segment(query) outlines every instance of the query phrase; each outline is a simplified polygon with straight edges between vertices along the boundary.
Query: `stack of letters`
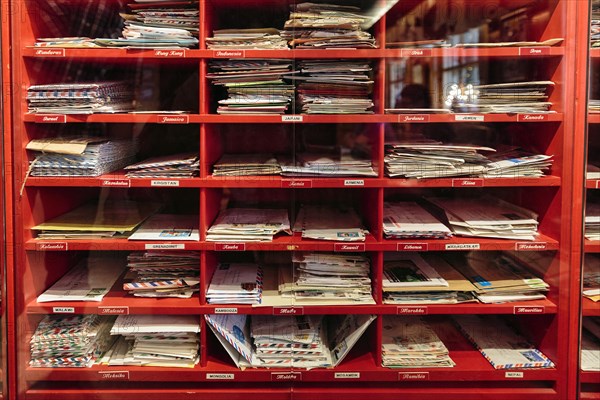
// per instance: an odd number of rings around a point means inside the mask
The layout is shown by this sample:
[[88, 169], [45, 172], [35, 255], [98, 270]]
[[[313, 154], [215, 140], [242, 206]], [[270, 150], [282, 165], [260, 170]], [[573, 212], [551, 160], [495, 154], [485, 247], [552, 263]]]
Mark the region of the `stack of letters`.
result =
[[342, 207], [343, 206], [336, 207], [321, 205], [303, 205], [299, 212], [294, 225], [294, 232], [302, 232], [302, 239], [329, 240], [353, 242], [356, 241], [364, 241], [369, 231], [364, 228], [360, 218], [352, 208]]
[[412, 239], [416, 238], [431, 239], [446, 239], [452, 236], [451, 230], [429, 212], [416, 202], [405, 201], [407, 202], [387, 202], [384, 204], [383, 225], [384, 236], [388, 239]]
[[206, 240], [209, 241], [272, 241], [274, 236], [281, 231], [291, 235], [292, 234], [287, 210], [283, 209], [259, 209], [239, 208], [223, 209], [213, 224], [208, 230]]
[[127, 291], [135, 296], [142, 297], [169, 297], [188, 298], [199, 289], [200, 256], [198, 252], [184, 251], [152, 251], [150, 252], [132, 252], [127, 259], [129, 272], [126, 277], [126, 281], [123, 285], [123, 290]]
[[279, 49], [288, 49], [287, 41], [281, 37], [279, 30], [274, 28], [257, 28], [255, 29], [223, 29], [213, 31], [213, 37], [206, 38], [206, 45], [208, 49], [218, 50], [239, 49], [266, 49], [270, 50]]
[[584, 261], [583, 282], [583, 296], [595, 302], [600, 301], [600, 255], [593, 253], [586, 253]]
[[110, 334], [113, 318], [91, 314], [92, 315], [74, 315], [70, 316], [52, 315], [45, 316], [39, 324], [30, 341], [31, 358], [30, 367], [71, 367], [92, 367], [111, 345], [113, 340]]
[[383, 326], [382, 343], [382, 363], [384, 367], [401, 368], [421, 368], [444, 367], [453, 367], [455, 364], [449, 355], [449, 351], [426, 321], [417, 316], [410, 316], [406, 317], [391, 317], [385, 318]]
[[281, 171], [284, 176], [312, 176], [316, 177], [321, 176], [355, 176], [376, 177], [377, 173], [373, 169], [371, 160], [367, 159], [357, 158], [351, 155], [340, 155], [338, 156], [327, 154], [304, 153], [306, 154], [300, 154], [293, 160], [287, 160], [281, 163]]
[[271, 175], [278, 175], [282, 172], [280, 166], [275, 156], [271, 154], [224, 154], [213, 167], [213, 176], [216, 177], [227, 176], [225, 177], [246, 176]]
[[584, 371], [600, 371], [600, 317], [585, 317], [583, 320], [583, 326], [581, 344], [581, 369]]
[[600, 47], [600, 0], [592, 0], [591, 13], [590, 35], [591, 47]]
[[213, 275], [206, 294], [208, 304], [261, 304], [263, 282], [263, 273], [262, 269], [258, 264], [252, 263], [221, 263], [217, 267]]
[[166, 156], [154, 157], [125, 167], [127, 178], [189, 178], [198, 175], [199, 171], [199, 160], [198, 153], [184, 153]]
[[589, 240], [593, 240], [595, 241], [600, 240], [600, 203], [587, 202], [586, 206], [585, 217], [585, 238]]

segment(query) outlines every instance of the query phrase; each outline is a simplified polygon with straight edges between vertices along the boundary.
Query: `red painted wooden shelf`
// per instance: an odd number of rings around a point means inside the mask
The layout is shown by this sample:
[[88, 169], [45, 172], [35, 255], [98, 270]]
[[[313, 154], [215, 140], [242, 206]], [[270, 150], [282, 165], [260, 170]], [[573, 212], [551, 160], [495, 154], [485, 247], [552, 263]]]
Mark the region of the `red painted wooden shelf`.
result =
[[587, 179], [586, 182], [586, 188], [591, 189], [600, 189], [600, 179]]
[[594, 371], [595, 372], [587, 371], [580, 371], [580, 378], [582, 383], [591, 383], [600, 384], [600, 372]]
[[600, 241], [593, 241], [585, 239], [584, 242], [584, 251], [588, 253], [600, 253]]
[[588, 122], [592, 124], [600, 124], [600, 113], [589, 113], [588, 116]]
[[203, 247], [201, 242], [193, 241], [154, 242], [136, 241], [128, 241], [127, 239], [69, 240], [44, 241], [32, 239], [25, 243], [25, 250], [52, 251], [65, 251], [86, 250], [107, 251], [105, 250], [118, 251], [162, 250], [174, 249], [197, 250], [201, 250]]
[[593, 301], [589, 299], [584, 297], [583, 299], [582, 297], [582, 315], [585, 316], [600, 316], [600, 302], [593, 302]]
[[156, 113], [148, 114], [132, 113], [110, 114], [87, 114], [83, 115], [73, 114], [23, 114], [23, 122], [31, 122], [44, 124], [49, 123], [140, 123], [173, 124], [180, 124], [197, 123], [202, 122], [201, 116], [197, 114], [166, 114]]
[[594, 48], [590, 49], [590, 57], [593, 58], [600, 58], [600, 48]]

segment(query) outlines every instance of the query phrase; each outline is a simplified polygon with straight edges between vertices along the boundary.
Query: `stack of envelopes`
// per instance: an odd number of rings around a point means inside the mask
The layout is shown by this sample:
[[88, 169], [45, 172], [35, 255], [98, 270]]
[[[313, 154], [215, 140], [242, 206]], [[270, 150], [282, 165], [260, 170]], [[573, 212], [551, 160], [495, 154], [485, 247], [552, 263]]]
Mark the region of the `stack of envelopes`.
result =
[[501, 150], [497, 153], [489, 157], [491, 162], [486, 164], [484, 172], [482, 176], [485, 178], [501, 178], [506, 177], [510, 178], [535, 177], [543, 177], [553, 164], [552, 155], [534, 154], [524, 151], [522, 149], [510, 147], [510, 148]]
[[165, 156], [154, 157], [125, 167], [127, 178], [190, 178], [199, 174], [199, 157], [196, 151], [191, 153], [182, 153]]
[[443, 210], [455, 235], [465, 236], [498, 238], [505, 239], [534, 241], [537, 234], [538, 225], [537, 216], [534, 212], [491, 196], [485, 196], [476, 198], [427, 198], [427, 200]]
[[293, 299], [293, 304], [326, 304], [330, 302], [337, 305], [342, 304], [374, 304], [370, 275], [370, 261], [368, 257], [358, 254], [305, 253], [297, 252], [293, 254], [293, 271], [289, 268], [279, 268], [280, 281], [279, 290], [283, 297], [289, 297]]
[[370, 33], [362, 30], [362, 25], [368, 23], [370, 18], [362, 14], [359, 7], [320, 3], [300, 3], [292, 7], [289, 20], [285, 22], [284, 29], [281, 34], [287, 39], [292, 47], [301, 48], [377, 48], [376, 42]]
[[466, 255], [446, 255], [445, 259], [455, 268], [463, 274], [476, 287], [475, 296], [483, 303], [499, 303], [515, 301], [539, 300], [547, 298], [545, 294], [549, 289], [549, 285], [541, 278], [530, 272], [525, 262], [506, 252], [487, 254], [476, 252], [471, 252]]
[[114, 317], [93, 315], [75, 315], [71, 316], [53, 315], [48, 315], [43, 318], [31, 338], [30, 343], [31, 356], [30, 367], [37, 367], [52, 368], [59, 367], [92, 367], [111, 345], [113, 340], [110, 335], [110, 330]]
[[288, 77], [297, 83], [297, 109], [303, 113], [310, 114], [372, 114], [374, 105], [371, 96], [374, 82], [370, 77], [371, 67], [368, 61], [358, 60], [307, 60], [298, 62], [298, 67], [303, 74]]
[[27, 144], [26, 148], [35, 152], [35, 157], [30, 166], [32, 176], [99, 176], [122, 168], [131, 163], [137, 150], [137, 142], [126, 140], [112, 140], [102, 137], [83, 137], [74, 137], [35, 139]]
[[27, 93], [28, 109], [30, 113], [73, 114], [115, 113], [132, 111], [134, 94], [129, 81], [104, 81], [102, 82], [76, 83], [61, 83], [29, 86]]
[[485, 166], [490, 160], [479, 152], [495, 152], [494, 148], [465, 144], [452, 144], [433, 141], [425, 143], [421, 141], [413, 142], [409, 141], [386, 144], [385, 166], [387, 175], [391, 177], [422, 178], [438, 178], [458, 176], [476, 176], [482, 174], [485, 170]]
[[291, 70], [292, 64], [291, 60], [255, 60], [249, 59], [247, 60], [214, 60], [210, 62], [211, 72], [206, 75], [213, 85], [225, 88], [227, 92], [227, 98], [218, 101], [217, 114], [284, 114], [288, 108], [294, 96], [294, 85], [286, 84], [283, 78], [295, 72]]
[[590, 201], [586, 203], [585, 220], [585, 238], [589, 240], [600, 240], [600, 203], [595, 203]]
[[548, 368], [554, 368], [554, 363], [503, 319], [499, 316], [487, 315], [457, 315], [453, 318], [462, 332], [491, 364], [496, 369]]
[[430, 239], [446, 239], [452, 236], [451, 230], [441, 222], [428, 211], [416, 202], [405, 201], [403, 202], [388, 202], [384, 203], [383, 218], [383, 230], [386, 239], [413, 239], [417, 238]]
[[382, 363], [384, 367], [401, 368], [421, 368], [444, 367], [453, 367], [455, 364], [449, 355], [449, 351], [428, 323], [420, 317], [412, 316], [385, 317], [383, 325], [382, 342]]
[[590, 41], [591, 47], [600, 47], [600, 0], [592, 0], [591, 12], [590, 35]]
[[281, 232], [292, 234], [287, 210], [283, 209], [262, 209], [240, 208], [229, 208], [221, 211], [213, 224], [207, 231], [206, 241], [272, 241], [274, 236]]
[[302, 232], [302, 239], [329, 240], [342, 241], [346, 242], [365, 241], [368, 230], [364, 229], [363, 225], [359, 216], [352, 208], [341, 206], [336, 207], [325, 205], [303, 205], [298, 214], [293, 228], [294, 232]]
[[271, 154], [225, 154], [213, 165], [213, 177], [228, 176], [247, 176], [270, 175], [280, 175], [281, 169], [275, 156]]
[[189, 298], [199, 289], [200, 253], [189, 251], [148, 251], [146, 252], [133, 252], [128, 255], [127, 260], [128, 273], [122, 288], [137, 297], [166, 297]]
[[266, 49], [270, 50], [277, 49], [287, 49], [288, 45], [286, 40], [282, 38], [279, 30], [274, 28], [257, 28], [253, 29], [223, 29], [213, 31], [213, 37], [206, 38], [206, 45], [208, 49], [217, 50], [240, 49]]
[[253, 263], [221, 263], [217, 267], [213, 275], [206, 294], [208, 304], [261, 304], [263, 281], [263, 272], [260, 265]]
[[199, 340], [200, 322], [197, 316], [165, 315], [120, 315], [115, 322], [109, 334], [118, 337], [113, 346], [102, 359], [103, 364], [111, 366], [123, 366], [178, 367], [192, 368], [199, 362], [200, 338]]
[[586, 371], [600, 371], [600, 317], [585, 317], [583, 320], [583, 326], [581, 344], [581, 370]]
[[373, 169], [371, 159], [357, 158], [349, 154], [341, 155], [307, 153], [297, 155], [294, 160], [290, 159], [282, 159], [281, 166], [282, 175], [287, 176], [312, 176], [316, 177], [321, 176], [354, 176], [377, 177], [377, 173]]
[[439, 256], [414, 253], [391, 253], [385, 256], [382, 285], [383, 289], [383, 301], [387, 304], [452, 304], [476, 301], [472, 293], [477, 290], [468, 280]]
[[501, 83], [482, 85], [468, 85], [460, 93], [456, 93], [459, 89], [451, 90], [448, 101], [452, 106], [452, 111], [457, 112], [498, 113], [548, 113], [553, 104], [548, 101], [548, 89], [554, 86], [554, 82], [550, 81], [534, 81], [530, 82]]
[[595, 302], [600, 301], [600, 255], [593, 253], [586, 253], [584, 259], [583, 282], [583, 290], [582, 292], [583, 296]]

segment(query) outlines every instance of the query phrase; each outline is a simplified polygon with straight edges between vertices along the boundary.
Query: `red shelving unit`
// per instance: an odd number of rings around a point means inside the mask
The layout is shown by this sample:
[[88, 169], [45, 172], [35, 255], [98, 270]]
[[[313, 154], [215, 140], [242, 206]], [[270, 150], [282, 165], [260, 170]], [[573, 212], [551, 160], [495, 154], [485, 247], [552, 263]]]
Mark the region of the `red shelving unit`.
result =
[[[573, 150], [578, 139], [572, 133], [583, 115], [576, 108], [576, 95], [581, 95], [580, 82], [575, 85], [577, 44], [574, 34], [583, 30], [581, 6], [569, 0], [493, 0], [489, 9], [476, 0], [400, 1], [370, 29], [381, 47], [373, 50], [209, 50], [203, 41], [216, 29], [232, 28], [230, 15], [239, 15], [238, 23], [282, 25], [290, 2], [275, 0], [200, 0], [200, 48], [191, 50], [67, 49], [33, 48], [35, 38], [49, 36], [85, 36], [91, 28], [68, 25], [70, 13], [55, 16], [45, 0], [12, 1], [21, 12], [12, 14], [12, 81], [20, 84], [11, 101], [13, 123], [11, 187], [23, 193], [9, 193], [15, 208], [14, 264], [8, 267], [9, 302], [15, 386], [10, 395], [20, 399], [198, 399], [245, 399], [251, 396], [267, 399], [363, 398], [474, 399], [566, 399], [575, 396], [572, 351], [575, 258], [572, 222], [581, 223], [571, 200], [578, 181]], [[281, 307], [217, 306], [207, 304], [205, 293], [218, 260], [229, 255], [229, 251], [250, 256], [255, 252], [328, 251], [366, 252], [371, 256], [374, 305], [355, 306], [293, 305], [284, 308], [303, 314], [373, 314], [378, 317], [342, 363], [335, 368], [310, 370], [238, 369], [201, 319], [201, 363], [192, 369], [147, 367], [37, 368], [29, 367], [29, 339], [43, 315], [56, 313], [93, 314], [175, 314], [198, 315], [217, 313], [223, 308], [250, 315], [281, 313]], [[416, 313], [414, 308], [383, 304], [381, 282], [384, 253], [407, 251], [415, 246], [422, 252], [491, 251], [536, 252], [547, 257], [541, 276], [551, 285], [547, 300], [500, 304], [417, 305], [419, 312], [431, 319], [457, 365], [453, 368], [402, 370], [381, 367], [381, 334], [386, 317]], [[206, 77], [211, 60], [226, 58], [368, 60], [374, 69], [373, 115], [219, 115], [215, 113], [217, 94]], [[120, 280], [102, 302], [71, 302], [37, 303], [36, 298], [88, 252], [138, 251], [151, 249], [200, 250], [201, 293], [189, 299], [137, 299], [122, 291]], [[556, 157], [548, 176], [537, 179], [389, 179], [384, 172], [384, 147], [389, 134], [408, 127], [410, 134], [452, 131], [452, 139], [495, 145], [508, 144]], [[540, 233], [534, 242], [457, 237], [447, 240], [385, 240], [382, 232], [383, 202], [434, 195], [463, 196], [494, 195], [539, 213]], [[184, 179], [128, 179], [122, 170], [94, 178], [26, 177], [30, 156], [24, 148], [30, 140], [85, 129], [97, 129], [112, 137], [139, 137], [144, 146], [139, 157], [196, 149], [200, 155], [200, 177]], [[198, 215], [201, 236], [198, 242], [135, 242], [124, 239], [41, 241], [30, 228], [90, 200], [105, 197], [113, 198], [162, 199], [173, 208]], [[206, 241], [206, 232], [226, 203], [289, 208], [293, 220], [302, 202], [332, 204], [348, 201], [362, 218], [370, 233], [363, 244], [303, 240], [300, 235], [279, 235], [270, 243], [217, 243]], [[554, 114], [386, 114], [384, 109], [393, 107], [401, 85], [427, 82], [439, 103], [447, 83], [476, 72], [470, 79], [485, 83], [506, 80], [553, 80], [556, 84], [550, 95]], [[352, 178], [213, 177], [212, 166], [225, 152], [252, 153], [267, 150], [294, 156], [307, 144], [300, 140], [318, 139], [320, 144], [339, 145], [348, 126], [364, 135], [377, 178]], [[462, 11], [457, 27], [480, 26], [487, 16], [495, 18], [530, 5], [524, 40], [544, 40], [562, 36], [566, 40], [556, 47], [446, 48], [423, 49], [393, 48], [387, 44], [403, 39], [397, 28], [413, 16], [439, 17], [454, 10]], [[82, 73], [93, 78], [107, 73], [135, 75], [139, 105], [155, 114], [32, 115], [27, 112], [26, 90], [29, 85], [64, 80]], [[515, 320], [524, 334], [557, 365], [554, 369], [496, 371], [450, 322], [452, 314], [500, 314]], [[83, 2], [72, 0], [62, 4], [75, 15], [82, 15]], [[117, 12], [124, 1], [107, 0], [105, 12]], [[376, 2], [367, 0], [352, 2], [363, 6]], [[583, 374], [589, 384], [596, 376]], [[482, 15], [493, 9], [498, 15]], [[166, 113], [184, 109], [184, 114]]]

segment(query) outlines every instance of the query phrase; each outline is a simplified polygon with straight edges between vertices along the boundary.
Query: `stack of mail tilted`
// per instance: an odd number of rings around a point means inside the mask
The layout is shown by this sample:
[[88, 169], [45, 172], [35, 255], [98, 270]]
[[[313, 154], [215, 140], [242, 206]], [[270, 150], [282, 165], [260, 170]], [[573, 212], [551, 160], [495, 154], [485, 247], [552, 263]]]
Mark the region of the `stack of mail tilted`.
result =
[[133, 161], [137, 150], [137, 142], [128, 140], [112, 140], [101, 137], [68, 137], [60, 138], [35, 139], [29, 142], [26, 148], [35, 152], [35, 157], [30, 166], [32, 176], [99, 176], [122, 168]]
[[600, 0], [592, 0], [591, 11], [590, 37], [590, 41], [591, 47], [600, 47]]
[[357, 158], [351, 155], [338, 155], [307, 153], [297, 155], [295, 160], [288, 159], [281, 161], [281, 167], [282, 175], [287, 176], [312, 176], [316, 177], [321, 176], [342, 176], [377, 177], [377, 173], [373, 170], [372, 163], [370, 159]]
[[229, 208], [221, 211], [213, 224], [207, 231], [206, 241], [272, 241], [274, 236], [281, 232], [292, 234], [287, 210], [283, 209], [262, 209], [240, 208]]
[[415, 142], [399, 142], [386, 144], [385, 166], [387, 175], [391, 177], [420, 178], [438, 178], [458, 176], [477, 176], [485, 172], [485, 166], [490, 160], [479, 152], [495, 152], [494, 148], [465, 144], [452, 144], [433, 141], [427, 142], [419, 141]]
[[110, 335], [110, 331], [114, 317], [93, 315], [75, 315], [71, 316], [53, 315], [48, 315], [43, 318], [31, 338], [30, 342], [31, 358], [30, 367], [91, 367], [111, 346], [113, 339]]
[[585, 238], [589, 240], [600, 240], [600, 203], [587, 202], [586, 206], [585, 217]]
[[260, 265], [253, 263], [221, 263], [217, 267], [213, 275], [206, 294], [208, 304], [261, 304], [263, 282], [263, 272]]
[[582, 281], [583, 290], [582, 292], [583, 296], [595, 302], [600, 302], [600, 255], [593, 253], [586, 253], [584, 259], [583, 282]]
[[581, 370], [586, 371], [600, 371], [600, 317], [583, 317], [583, 326], [581, 344]]
[[475, 296], [483, 303], [500, 303], [518, 301], [540, 300], [545, 299], [550, 285], [531, 272], [525, 262], [511, 255], [511, 253], [504, 252], [489, 254], [484, 254], [477, 252], [471, 252], [465, 255], [448, 255], [444, 258], [455, 268], [463, 274], [476, 287]]
[[534, 81], [530, 82], [501, 83], [484, 85], [467, 85], [463, 90], [456, 87], [451, 90], [447, 100], [447, 105], [451, 105], [454, 112], [499, 113], [549, 113], [553, 103], [548, 101], [548, 89], [554, 86], [554, 82], [550, 81]]
[[383, 228], [385, 238], [390, 239], [412, 239], [416, 238], [433, 239], [446, 239], [452, 236], [452, 231], [429, 212], [416, 202], [407, 201], [403, 202], [388, 202], [384, 203]]
[[288, 39], [291, 46], [298, 48], [377, 48], [376, 42], [370, 33], [362, 30], [362, 26], [369, 21], [369, 17], [363, 15], [359, 7], [320, 3], [300, 3], [292, 7], [289, 20], [285, 22], [284, 29], [281, 34], [284, 38]]
[[336, 304], [374, 304], [370, 274], [370, 261], [368, 257], [358, 254], [306, 253], [296, 252], [293, 256], [294, 269], [284, 268], [279, 268], [280, 280], [280, 292], [283, 297], [290, 297], [294, 300], [294, 304], [325, 304], [330, 301]]
[[270, 59], [264, 60], [214, 60], [209, 63], [212, 72], [205, 75], [215, 87], [223, 87], [227, 93], [227, 98], [218, 101], [217, 114], [284, 114], [288, 108], [294, 96], [294, 85], [288, 84], [283, 80], [284, 76], [294, 73], [291, 61]]
[[181, 153], [172, 155], [151, 158], [125, 167], [127, 178], [190, 178], [199, 174], [199, 158], [198, 153]]
[[426, 199], [444, 211], [451, 227], [455, 235], [534, 241], [537, 234], [538, 225], [537, 216], [534, 212], [491, 196], [486, 196], [477, 198], [428, 198]]
[[281, 172], [281, 168], [275, 156], [271, 154], [225, 154], [213, 165], [213, 176], [216, 177], [227, 176], [225, 177], [246, 176], [271, 175], [279, 175]]
[[115, 322], [109, 333], [118, 339], [102, 359], [102, 363], [106, 365], [124, 366], [179, 367], [192, 368], [199, 362], [200, 340], [199, 336], [200, 328], [200, 322], [197, 316], [173, 315], [120, 315]]
[[404, 253], [386, 253], [384, 264], [382, 285], [383, 289], [383, 302], [387, 304], [453, 304], [477, 301], [473, 294], [477, 289], [464, 276], [441, 258], [435, 255], [414, 253]]
[[242, 49], [267, 49], [271, 50], [278, 49], [287, 49], [288, 45], [286, 40], [282, 38], [279, 30], [274, 28], [258, 28], [254, 29], [223, 29], [213, 31], [213, 37], [206, 38], [206, 45], [208, 49], [217, 50]]
[[189, 298], [199, 289], [200, 256], [199, 252], [185, 251], [148, 251], [144, 252], [131, 252], [127, 258], [129, 271], [122, 288], [135, 296], [142, 297], [166, 297]]
[[372, 67], [368, 61], [358, 60], [304, 60], [297, 63], [302, 74], [288, 77], [297, 83], [297, 108], [299, 112], [310, 114], [372, 114], [374, 105], [371, 96], [374, 82], [370, 77]]
[[102, 82], [76, 83], [61, 83], [29, 86], [27, 93], [28, 109], [30, 113], [73, 114], [114, 113], [133, 111], [133, 100], [134, 94], [129, 81], [104, 81]]
[[102, 301], [104, 297], [111, 289], [117, 280], [125, 270], [125, 258], [117, 254], [113, 254], [101, 252], [92, 252], [88, 257], [81, 260], [75, 267], [70, 270], [41, 295], [37, 297], [37, 302], [69, 301]]
[[510, 148], [499, 152], [489, 157], [491, 162], [485, 165], [485, 170], [482, 176], [485, 178], [516, 178], [543, 177], [553, 164], [553, 155], [535, 154], [529, 153], [517, 148]]
[[401, 368], [421, 368], [444, 367], [453, 367], [455, 364], [449, 355], [449, 351], [426, 321], [419, 317], [413, 316], [395, 316], [385, 318], [383, 323], [382, 344], [382, 363], [384, 367]]
[[134, 3], [128, 4], [130, 12], [120, 14], [124, 20], [123, 37], [118, 39], [105, 39], [101, 38], [94, 41], [98, 45], [110, 47], [153, 48], [189, 48], [198, 46], [199, 23], [200, 19], [199, 14], [199, 3], [194, 1], [186, 2], [144, 1], [138, 0]]
[[554, 368], [553, 362], [511, 326], [505, 320], [498, 316], [486, 315], [455, 315], [454, 319], [461, 331], [483, 355], [495, 369], [549, 368]]
[[294, 232], [301, 232], [303, 239], [347, 241], [345, 242], [365, 241], [366, 236], [369, 232], [364, 228], [359, 216], [352, 208], [340, 206], [336, 207], [324, 205], [303, 205], [298, 214], [293, 228]]

